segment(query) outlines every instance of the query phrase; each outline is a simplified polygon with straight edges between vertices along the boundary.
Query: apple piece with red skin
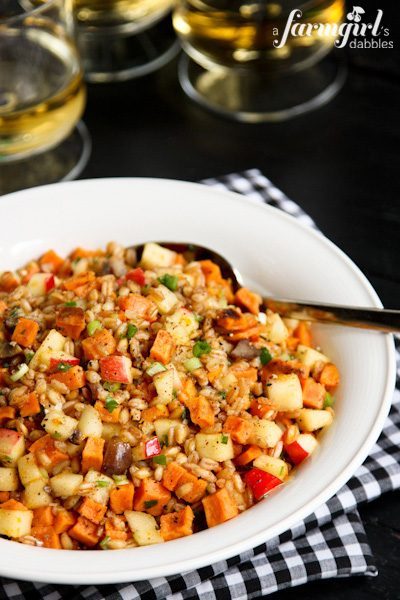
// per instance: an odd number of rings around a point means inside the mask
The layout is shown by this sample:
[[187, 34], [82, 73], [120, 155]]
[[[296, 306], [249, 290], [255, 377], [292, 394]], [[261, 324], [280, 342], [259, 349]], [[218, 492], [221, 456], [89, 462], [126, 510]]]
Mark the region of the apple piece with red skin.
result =
[[37, 297], [42, 296], [52, 290], [55, 286], [55, 278], [53, 274], [45, 273], [34, 273], [31, 277], [27, 285], [27, 287], [33, 297]]
[[314, 436], [310, 434], [300, 434], [297, 439], [293, 442], [284, 446], [284, 450], [294, 465], [298, 465], [312, 453], [316, 449], [318, 442]]
[[58, 367], [61, 365], [67, 365], [71, 367], [74, 366], [79, 365], [80, 361], [79, 359], [73, 356], [66, 353], [60, 352], [60, 355], [55, 358], [51, 356], [49, 367], [50, 372], [53, 373], [64, 369]]
[[126, 279], [129, 280], [133, 281], [139, 285], [142, 286], [146, 285], [145, 284], [145, 275], [143, 270], [139, 267], [129, 271], [126, 275]]
[[145, 455], [146, 459], [151, 457], [160, 455], [161, 453], [161, 447], [159, 442], [158, 437], [153, 437], [145, 443]]
[[124, 356], [112, 355], [100, 359], [100, 370], [102, 379], [106, 381], [127, 384], [132, 383], [131, 363], [131, 359]]
[[25, 453], [25, 443], [24, 436], [20, 433], [10, 429], [0, 428], [0, 462], [4, 465], [9, 467], [16, 466], [18, 459]]

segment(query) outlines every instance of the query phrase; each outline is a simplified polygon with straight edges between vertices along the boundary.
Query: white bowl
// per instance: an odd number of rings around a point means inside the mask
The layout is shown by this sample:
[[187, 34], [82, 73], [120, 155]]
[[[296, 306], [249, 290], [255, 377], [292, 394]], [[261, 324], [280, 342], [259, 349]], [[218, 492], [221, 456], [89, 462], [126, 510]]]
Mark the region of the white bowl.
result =
[[[370, 284], [355, 265], [341, 251], [325, 238], [280, 211], [234, 194], [191, 183], [154, 179], [99, 179], [52, 185], [13, 194], [0, 199], [0, 219], [2, 230], [0, 245], [0, 269], [15, 268], [49, 248], [66, 253], [76, 246], [96, 247], [112, 240], [128, 245], [151, 240], [190, 241], [215, 249], [237, 266], [249, 283], [282, 296], [366, 306], [382, 306]], [[0, 539], [0, 575], [21, 579], [69, 584], [100, 584], [148, 579], [191, 570], [237, 554], [257, 545], [293, 526], [333, 495], [350, 477], [365, 458], [381, 430], [390, 405], [395, 373], [394, 350], [391, 336], [360, 330], [330, 326], [317, 326], [314, 331], [316, 340], [339, 367], [343, 379], [337, 394], [335, 422], [325, 435], [318, 451], [298, 471], [294, 479], [268, 498], [231, 521], [189, 537], [159, 545], [111, 552], [91, 551], [69, 552], [31, 547]]]

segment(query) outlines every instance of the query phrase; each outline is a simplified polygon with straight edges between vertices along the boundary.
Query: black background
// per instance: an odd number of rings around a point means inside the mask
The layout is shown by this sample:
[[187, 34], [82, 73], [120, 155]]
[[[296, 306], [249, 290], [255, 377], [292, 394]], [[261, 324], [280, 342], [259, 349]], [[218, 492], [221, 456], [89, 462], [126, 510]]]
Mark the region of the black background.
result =
[[[195, 105], [180, 90], [176, 77], [176, 61], [156, 74], [122, 84], [90, 87], [85, 119], [93, 138], [93, 155], [82, 177], [127, 176], [164, 177], [195, 181], [205, 178], [256, 167], [313, 217], [322, 231], [355, 261], [371, 281], [386, 307], [400, 308], [400, 223], [399, 96], [398, 4], [395, 0], [363, 1], [362, 6], [373, 15], [378, 7], [384, 10], [383, 25], [390, 28], [394, 50], [345, 50], [349, 63], [349, 76], [343, 91], [327, 106], [305, 116], [280, 124], [251, 125], [239, 124], [214, 116]], [[382, 498], [361, 510], [379, 571], [378, 578], [356, 578], [316, 583], [278, 593], [280, 599], [369, 600], [377, 598], [391, 600], [400, 598], [400, 492]]]

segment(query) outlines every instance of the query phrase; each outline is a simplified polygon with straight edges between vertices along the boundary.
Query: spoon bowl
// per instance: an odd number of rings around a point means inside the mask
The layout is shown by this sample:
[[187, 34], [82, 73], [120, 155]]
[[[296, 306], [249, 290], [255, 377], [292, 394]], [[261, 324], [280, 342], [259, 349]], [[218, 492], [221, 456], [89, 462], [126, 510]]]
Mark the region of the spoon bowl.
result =
[[[355, 327], [375, 330], [388, 333], [400, 331], [400, 310], [373, 308], [366, 308], [354, 306], [346, 306], [335, 304], [324, 304], [311, 302], [307, 300], [287, 299], [263, 296], [262, 301], [263, 307], [279, 313], [283, 316], [297, 319]], [[157, 244], [184, 255], [187, 261], [210, 260], [219, 266], [223, 277], [231, 282], [234, 292], [244, 285], [242, 277], [238, 269], [231, 265], [226, 258], [215, 251], [203, 246], [191, 243], [179, 242], [158, 242]], [[143, 251], [144, 244], [134, 246], [139, 259]]]

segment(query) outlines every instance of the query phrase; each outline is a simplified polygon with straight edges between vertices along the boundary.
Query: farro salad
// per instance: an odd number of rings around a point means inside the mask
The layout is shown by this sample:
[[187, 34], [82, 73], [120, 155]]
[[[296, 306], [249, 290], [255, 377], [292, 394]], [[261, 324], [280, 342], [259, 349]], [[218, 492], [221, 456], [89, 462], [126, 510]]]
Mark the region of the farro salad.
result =
[[243, 287], [234, 294], [229, 281], [223, 279], [219, 267], [208, 260], [198, 261], [153, 243], [146, 244], [139, 263], [134, 249], [110, 242], [104, 251], [76, 248], [65, 260], [52, 250], [18, 270], [0, 273], [0, 535], [25, 544], [58, 549], [119, 549], [169, 541], [227, 521], [253, 505], [291, 477], [292, 470], [316, 449], [318, 433], [333, 422], [333, 393], [340, 380], [338, 370], [326, 355], [313, 347], [309, 324], [261, 309], [261, 297]]

